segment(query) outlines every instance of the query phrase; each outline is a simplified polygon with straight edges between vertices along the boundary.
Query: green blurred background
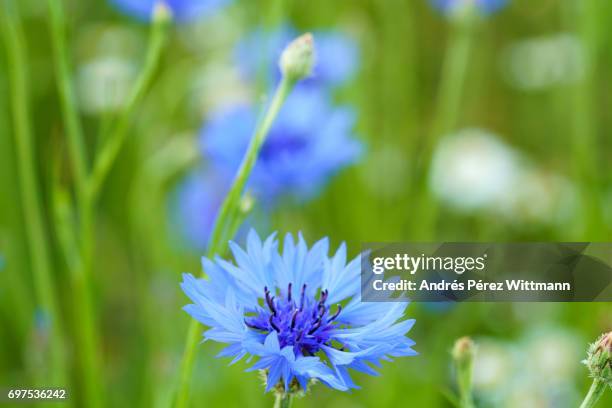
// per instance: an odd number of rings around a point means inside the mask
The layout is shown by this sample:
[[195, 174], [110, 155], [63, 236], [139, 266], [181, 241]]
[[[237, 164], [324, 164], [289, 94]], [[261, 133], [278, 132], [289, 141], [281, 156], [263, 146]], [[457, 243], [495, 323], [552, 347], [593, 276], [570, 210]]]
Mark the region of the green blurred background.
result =
[[[609, 241], [612, 237], [612, 142], [609, 136], [612, 57], [612, 3], [601, 1], [514, 0], [498, 13], [477, 23], [456, 117], [447, 133], [467, 136], [473, 165], [491, 184], [504, 183], [485, 163], [498, 161], [498, 150], [487, 150], [488, 140], [516, 157], [519, 168], [534, 171], [539, 182], [528, 186], [511, 184], [503, 188], [509, 201], [519, 197], [518, 204], [499, 211], [499, 203], [468, 208], [457, 198], [434, 193], [442, 188], [423, 180], [423, 164], [444, 140], [434, 134], [439, 125], [441, 78], [458, 30], [425, 0], [248, 0], [240, 0], [218, 15], [202, 22], [172, 26], [169, 42], [151, 88], [131, 120], [129, 135], [96, 208], [92, 278], [94, 322], [100, 337], [97, 354], [102, 363], [101, 379], [106, 406], [165, 406], [172, 397], [189, 318], [180, 308], [188, 301], [179, 288], [181, 272], [198, 273], [201, 253], [183, 244], [170, 217], [168, 200], [181, 176], [198, 164], [196, 136], [210, 109], [245, 92], [232, 74], [232, 49], [238, 40], [256, 26], [272, 26], [288, 19], [302, 31], [330, 28], [342, 30], [355, 38], [362, 52], [358, 77], [335, 93], [336, 101], [353, 106], [358, 113], [356, 133], [367, 147], [363, 160], [335, 177], [319, 197], [305, 205], [288, 200], [276, 209], [259, 233], [303, 231], [309, 242], [328, 235], [334, 247], [345, 240], [354, 256], [364, 241]], [[421, 355], [384, 364], [380, 377], [354, 376], [363, 389], [343, 394], [320, 385], [294, 404], [298, 407], [449, 407], [455, 390], [449, 352], [456, 337], [472, 335], [480, 345], [475, 368], [476, 398], [479, 405], [513, 407], [576, 407], [591, 383], [582, 364], [587, 344], [612, 326], [612, 307], [607, 303], [494, 304], [476, 303], [450, 306], [411, 304], [407, 313], [418, 321], [410, 333]], [[54, 174], [69, 189], [71, 179], [55, 78], [46, 3], [36, 0], [18, 1], [27, 45], [31, 115], [48, 244], [52, 252], [52, 275], [65, 327], [66, 362], [70, 373], [66, 384], [47, 383], [49, 349], [48, 320], [38, 301], [25, 232], [11, 116], [6, 52], [0, 54], [0, 386], [67, 386], [74, 406], [90, 406], [84, 398], [76, 338], [82, 323], [72, 314], [70, 274], [59, 249], [61, 236], [54, 224]], [[149, 26], [121, 16], [103, 0], [85, 2], [65, 1], [69, 23], [68, 38], [88, 152], [96, 152], [100, 135], [117, 115], [98, 98], [104, 90], [84, 67], [102, 57], [118, 61], [118, 92], [129, 85], [142, 64]], [[244, 373], [245, 362], [228, 368], [226, 360], [213, 358], [222, 346], [208, 342], [198, 347], [192, 390], [192, 405], [211, 407], [268, 407], [274, 402], [255, 373]], [[419, 221], [432, 215], [427, 208], [435, 208], [434, 222], [424, 231]], [[599, 406], [612, 405], [609, 391]], [[451, 165], [448, 184], [454, 182]]]

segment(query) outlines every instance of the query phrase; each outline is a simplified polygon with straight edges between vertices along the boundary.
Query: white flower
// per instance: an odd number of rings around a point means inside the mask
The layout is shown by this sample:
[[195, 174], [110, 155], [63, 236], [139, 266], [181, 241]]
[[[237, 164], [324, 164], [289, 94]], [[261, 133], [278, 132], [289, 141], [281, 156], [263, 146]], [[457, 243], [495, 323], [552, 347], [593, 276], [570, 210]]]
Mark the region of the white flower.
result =
[[474, 210], [497, 205], [506, 199], [510, 190], [516, 183], [516, 175], [519, 169], [519, 157], [517, 153], [502, 142], [495, 135], [480, 129], [466, 129], [442, 139], [434, 154], [430, 179], [431, 186], [434, 192], [444, 202], [463, 210]]

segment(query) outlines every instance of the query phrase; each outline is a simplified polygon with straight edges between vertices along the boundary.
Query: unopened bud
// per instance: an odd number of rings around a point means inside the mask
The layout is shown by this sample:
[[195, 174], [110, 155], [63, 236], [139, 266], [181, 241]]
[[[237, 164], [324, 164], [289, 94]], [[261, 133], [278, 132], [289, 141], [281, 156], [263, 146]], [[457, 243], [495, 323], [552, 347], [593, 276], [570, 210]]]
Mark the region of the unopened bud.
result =
[[587, 365], [592, 377], [607, 384], [612, 387], [612, 332], [605, 333], [596, 342], [591, 344], [587, 352], [587, 359], [582, 362]]
[[154, 6], [152, 16], [152, 20], [153, 22], [165, 24], [170, 22], [173, 17], [172, 11], [168, 5], [165, 0], [157, 0]]
[[298, 81], [307, 77], [311, 74], [314, 66], [315, 58], [314, 40], [312, 34], [307, 33], [295, 39], [286, 47], [281, 55], [279, 63], [282, 74], [287, 78], [294, 81]]
[[458, 365], [463, 364], [470, 361], [474, 358], [475, 352], [475, 345], [473, 341], [470, 337], [463, 337], [456, 340], [452, 352], [453, 359], [455, 360]]

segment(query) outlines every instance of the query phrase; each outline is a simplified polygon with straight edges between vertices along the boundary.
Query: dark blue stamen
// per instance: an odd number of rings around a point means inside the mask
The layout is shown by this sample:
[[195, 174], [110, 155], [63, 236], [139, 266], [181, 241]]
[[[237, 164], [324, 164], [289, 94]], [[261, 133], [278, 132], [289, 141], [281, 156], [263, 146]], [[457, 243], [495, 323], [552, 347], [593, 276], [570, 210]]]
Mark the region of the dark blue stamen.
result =
[[299, 310], [295, 310], [292, 317], [291, 324], [290, 328], [293, 329], [295, 328], [296, 320], [299, 313]]
[[304, 283], [301, 290], [300, 301], [300, 311], [302, 311], [304, 307], [305, 293], [307, 285], [305, 284]]
[[342, 309], [339, 304], [333, 316], [330, 311], [330, 307], [326, 303], [329, 297], [329, 291], [325, 289], [320, 291], [318, 296], [307, 298], [307, 285], [303, 283], [300, 293], [299, 305], [294, 301], [292, 292], [293, 284], [288, 282], [286, 293], [271, 291], [268, 287], [264, 288], [264, 301], [266, 306], [258, 311], [256, 316], [245, 318], [245, 324], [252, 329], [267, 333], [277, 331], [279, 342], [281, 347], [291, 346], [297, 355], [311, 356], [316, 354], [320, 349], [322, 345], [329, 344], [333, 327], [337, 324], [335, 321]]
[[249, 327], [253, 329], [260, 330], [267, 330], [267, 328], [261, 326], [255, 322], [249, 321], [246, 319], [244, 319], [245, 324]]
[[308, 334], [312, 334], [320, 328], [321, 324], [322, 321], [319, 318], [315, 323], [313, 327], [308, 331]]
[[320, 303], [322, 304], [326, 302], [328, 296], [328, 292], [329, 291], [325, 290], [321, 292], [320, 299]]
[[339, 304], [337, 304], [337, 311], [328, 319], [328, 323], [331, 322], [336, 319], [339, 315], [342, 309], [342, 306]]
[[280, 333], [281, 332], [280, 328], [276, 325], [274, 321], [273, 322], [274, 315], [271, 315], [269, 319], [269, 322], [273, 329], [278, 332]]
[[270, 295], [270, 291], [269, 291], [266, 286], [265, 291], [265, 299], [268, 306], [271, 312], [275, 315], [277, 314], [274, 304], [274, 296], [271, 297]]
[[321, 317], [325, 314], [326, 310], [326, 306], [323, 304], [319, 304], [318, 308], [319, 310], [319, 317]]

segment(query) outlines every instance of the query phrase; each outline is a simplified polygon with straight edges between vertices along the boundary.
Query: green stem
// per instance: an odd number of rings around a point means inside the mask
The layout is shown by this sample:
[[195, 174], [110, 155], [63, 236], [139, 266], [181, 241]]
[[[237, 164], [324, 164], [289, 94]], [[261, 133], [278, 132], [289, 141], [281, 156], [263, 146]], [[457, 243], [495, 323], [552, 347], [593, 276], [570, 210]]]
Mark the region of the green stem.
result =
[[151, 84], [155, 73], [159, 65], [163, 49], [166, 42], [170, 20], [169, 18], [154, 18], [151, 30], [151, 35], [144, 66], [126, 102], [126, 104], [108, 138], [104, 143], [102, 149], [95, 162], [90, 180], [89, 191], [94, 201], [97, 196], [125, 141], [129, 129], [129, 125], [133, 122], [133, 116], [135, 111]]
[[591, 408], [595, 406], [597, 402], [603, 394], [608, 386], [605, 382], [601, 380], [596, 378], [594, 379], [588, 392], [585, 398], [579, 408]]
[[[259, 152], [274, 121], [287, 97], [296, 83], [283, 77], [276, 91], [264, 118], [259, 124], [252, 138], [229, 191], [218, 213], [208, 247], [207, 256], [210, 257], [221, 252], [225, 241], [229, 240], [228, 233], [234, 224], [231, 214], [236, 214], [245, 185], [258, 157]], [[174, 407], [179, 408], [186, 408], [189, 398], [189, 390], [194, 363], [195, 351], [199, 337], [199, 323], [191, 318], [186, 339], [184, 352], [180, 367], [179, 385]]]
[[66, 131], [69, 143], [68, 145], [75, 177], [77, 195], [80, 197], [79, 201], [83, 202], [82, 198], [85, 193], [85, 186], [87, 174], [87, 160], [84, 146], [83, 135], [78, 113], [74, 87], [70, 72], [70, 58], [66, 41], [66, 23], [62, 0], [48, 0], [51, 24], [51, 36], [55, 59], [55, 69], [61, 103], [63, 118], [66, 125]]
[[462, 408], [474, 408], [474, 404], [472, 394], [472, 380], [473, 366], [475, 351], [475, 346], [473, 340], [468, 337], [462, 337], [456, 341], [452, 351], [456, 373], [456, 379], [459, 391], [459, 406]]
[[459, 389], [460, 397], [460, 408], [474, 408], [474, 404], [472, 394], [472, 363], [470, 362], [462, 366], [458, 367], [457, 376], [457, 380]]
[[89, 194], [85, 194], [83, 202], [81, 206], [79, 235], [80, 239], [79, 251], [80, 255], [77, 265], [73, 268], [71, 278], [71, 288], [73, 299], [73, 305], [74, 321], [78, 323], [78, 330], [76, 330], [80, 367], [82, 372], [82, 379], [84, 386], [84, 397], [87, 402], [88, 406], [97, 407], [105, 406], [103, 394], [102, 365], [100, 354], [101, 349], [94, 310], [91, 285], [93, 246], [93, 203]]
[[428, 144], [428, 150], [431, 150], [438, 138], [453, 130], [457, 123], [464, 88], [473, 44], [473, 28], [471, 24], [466, 22], [465, 24], [457, 24], [451, 35], [451, 42], [446, 52], [438, 98], [438, 108], [437, 119], [434, 129], [433, 136]]
[[284, 393], [277, 393], [275, 399], [274, 408], [291, 408], [293, 400], [293, 396], [292, 394]]
[[575, 85], [571, 99], [571, 140], [574, 170], [575, 176], [579, 183], [581, 196], [584, 204], [584, 217], [575, 217], [580, 224], [577, 228], [582, 234], [584, 240], [594, 241], [606, 239], [606, 231], [601, 225], [605, 225], [603, 201], [600, 192], [602, 190], [600, 174], [601, 159], [598, 153], [598, 106], [596, 100], [597, 89], [596, 70], [596, 63], [599, 47], [599, 32], [601, 25], [601, 14], [598, 6], [599, 2], [592, 0], [574, 2], [568, 2], [566, 8], [566, 17], [569, 25], [577, 25], [584, 51], [584, 64], [585, 68], [582, 80]]
[[51, 343], [50, 358], [51, 376], [49, 385], [64, 386], [66, 378], [63, 328], [59, 313], [59, 304], [54, 291], [50, 253], [48, 246], [49, 241], [45, 229], [41, 197], [38, 186], [39, 182], [36, 172], [36, 163], [33, 137], [29, 118], [27, 78], [26, 46], [20, 22], [17, 16], [14, 1], [4, 0], [3, 5], [0, 9], [1, 28], [6, 47], [8, 73], [10, 81], [10, 90], [17, 161], [20, 179], [20, 192], [24, 216], [24, 220], [34, 278], [35, 292], [40, 305], [48, 315], [52, 324], [50, 330], [50, 339]]
[[51, 36], [55, 55], [56, 73], [64, 121], [68, 138], [68, 146], [75, 178], [76, 193], [80, 219], [80, 258], [77, 262], [69, 260], [72, 272], [72, 291], [75, 320], [79, 325], [79, 330], [75, 331], [77, 336], [79, 359], [85, 391], [85, 400], [92, 406], [103, 406], [102, 385], [100, 378], [101, 364], [99, 357], [98, 337], [91, 296], [90, 271], [92, 252], [92, 200], [86, 188], [87, 182], [87, 160], [81, 124], [80, 124], [70, 66], [70, 58], [66, 41], [66, 23], [62, 0], [48, 0], [51, 24]]
[[255, 133], [251, 140], [246, 153], [235, 177], [232, 185], [220, 209], [212, 232], [208, 250], [209, 256], [213, 256], [219, 253], [226, 240], [232, 238], [227, 236], [227, 231], [232, 223], [232, 218], [228, 216], [239, 207], [242, 195], [245, 185], [258, 157], [259, 151], [281, 107], [295, 84], [295, 82], [283, 77], [277, 89], [264, 118], [257, 128]]
[[[74, 319], [78, 326], [76, 329], [80, 368], [83, 374], [84, 398], [88, 406], [93, 407], [105, 407], [103, 395], [103, 386], [101, 378], [102, 369], [102, 365], [100, 357], [101, 349], [96, 329], [91, 296], [91, 287], [89, 286], [84, 273], [77, 273], [72, 278], [73, 303], [79, 306], [73, 307]], [[84, 259], [81, 257], [81, 263], [77, 269], [79, 271], [85, 271]]]
[[434, 148], [440, 138], [453, 130], [457, 124], [461, 107], [461, 102], [465, 85], [470, 58], [473, 46], [474, 33], [473, 20], [467, 21], [455, 22], [453, 31], [450, 37], [451, 42], [447, 49], [442, 69], [441, 80], [438, 94], [437, 111], [431, 135], [423, 143], [419, 168], [415, 173], [418, 177], [414, 184], [418, 186], [417, 190], [421, 198], [418, 210], [420, 221], [416, 224], [416, 238], [421, 239], [432, 239], [435, 235], [435, 227], [439, 210], [437, 202], [433, 198], [427, 186], [429, 180], [430, 164]]

